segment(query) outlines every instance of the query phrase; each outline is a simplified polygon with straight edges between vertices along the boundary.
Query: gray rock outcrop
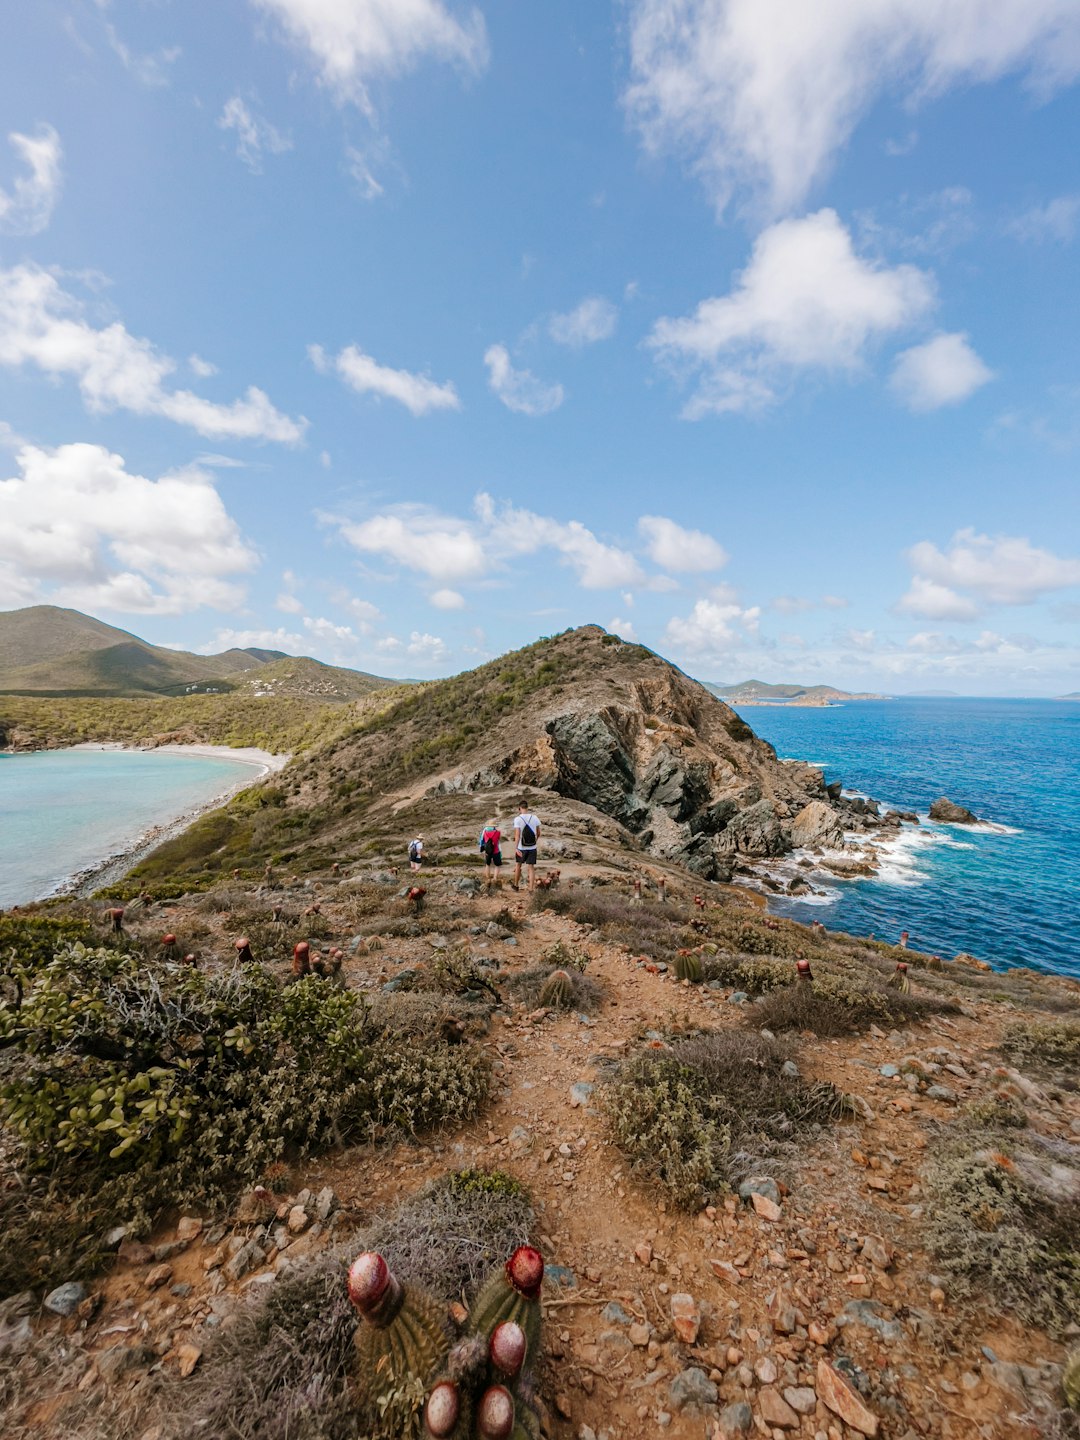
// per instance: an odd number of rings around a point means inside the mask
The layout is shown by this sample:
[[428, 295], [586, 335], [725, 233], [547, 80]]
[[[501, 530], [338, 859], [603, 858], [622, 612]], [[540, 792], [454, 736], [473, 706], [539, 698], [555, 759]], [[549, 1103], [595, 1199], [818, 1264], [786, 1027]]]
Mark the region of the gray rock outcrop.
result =
[[978, 817], [970, 810], [953, 802], [945, 797], [940, 797], [933, 802], [929, 809], [929, 816], [931, 820], [941, 823], [956, 824], [973, 824], [978, 823]]

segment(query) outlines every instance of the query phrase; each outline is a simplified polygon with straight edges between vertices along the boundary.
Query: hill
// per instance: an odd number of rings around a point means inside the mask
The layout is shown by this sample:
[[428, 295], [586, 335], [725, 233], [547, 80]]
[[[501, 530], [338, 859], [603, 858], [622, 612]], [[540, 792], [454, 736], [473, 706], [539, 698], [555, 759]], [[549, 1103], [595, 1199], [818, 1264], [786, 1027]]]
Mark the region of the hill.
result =
[[775, 751], [708, 690], [647, 649], [588, 626], [539, 642], [458, 677], [391, 694], [326, 745], [291, 766], [275, 783], [254, 790], [163, 847], [135, 873], [147, 877], [212, 870], [243, 855], [246, 863], [276, 859], [303, 868], [329, 853], [355, 853], [371, 845], [399, 844], [406, 829], [439, 821], [466, 836], [493, 812], [507, 819], [525, 789], [538, 808], [582, 805], [609, 818], [623, 846], [677, 862], [708, 879], [729, 876], [741, 859], [781, 854], [797, 845], [836, 841], [858, 821], [834, 808], [847, 803], [828, 795], [819, 769], [777, 760]]
[[771, 684], [755, 680], [748, 680], [734, 685], [721, 685], [710, 682], [703, 682], [712, 693], [733, 704], [749, 704], [768, 703], [806, 705], [822, 705], [847, 701], [879, 700], [885, 697], [870, 693], [854, 693], [823, 685], [807, 686], [796, 684]]
[[[391, 683], [378, 676], [324, 665], [314, 659], [289, 657], [276, 650], [234, 648], [220, 654], [205, 656], [158, 646], [78, 612], [50, 606], [38, 606], [0, 613], [0, 694], [105, 698], [223, 694], [238, 690], [245, 695], [304, 696], [334, 702], [351, 700]], [[245, 684], [240, 677], [258, 672], [259, 683]]]

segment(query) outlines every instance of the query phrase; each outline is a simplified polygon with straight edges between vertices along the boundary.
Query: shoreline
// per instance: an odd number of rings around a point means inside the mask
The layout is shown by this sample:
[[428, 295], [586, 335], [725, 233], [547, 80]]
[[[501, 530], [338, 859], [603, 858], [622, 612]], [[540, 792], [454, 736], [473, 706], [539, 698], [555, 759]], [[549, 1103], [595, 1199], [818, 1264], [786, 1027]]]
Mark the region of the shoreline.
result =
[[76, 745], [61, 748], [71, 751], [98, 751], [186, 755], [194, 757], [225, 759], [249, 765], [255, 773], [248, 778], [235, 781], [216, 795], [171, 820], [152, 826], [132, 839], [130, 844], [61, 880], [45, 894], [25, 903], [64, 897], [88, 898], [98, 890], [119, 882], [132, 869], [163, 843], [177, 837], [204, 815], [221, 807], [242, 791], [281, 771], [293, 757], [289, 754], [277, 755], [252, 747], [236, 748], [198, 743], [151, 746], [132, 745], [121, 742], [82, 742]]

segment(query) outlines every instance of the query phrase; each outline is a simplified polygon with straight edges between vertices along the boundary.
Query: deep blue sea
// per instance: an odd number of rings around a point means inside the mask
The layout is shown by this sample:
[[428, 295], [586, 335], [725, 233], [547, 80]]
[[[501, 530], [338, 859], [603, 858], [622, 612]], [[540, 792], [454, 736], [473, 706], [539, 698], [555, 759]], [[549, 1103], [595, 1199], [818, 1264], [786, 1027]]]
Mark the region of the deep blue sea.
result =
[[866, 794], [890, 807], [926, 814], [931, 801], [942, 794], [974, 811], [988, 825], [906, 827], [877, 878], [827, 882], [828, 894], [810, 901], [771, 900], [771, 910], [805, 922], [818, 919], [828, 927], [893, 940], [907, 928], [914, 948], [949, 957], [965, 950], [1000, 967], [1022, 965], [1080, 976], [1080, 703], [1036, 700], [909, 698], [822, 708], [744, 707], [740, 715], [785, 758], [799, 758], [823, 765], [827, 781], [842, 780], [845, 789]]
[[68, 877], [130, 847], [151, 827], [167, 824], [218, 797], [239, 782], [251, 779], [252, 765], [235, 760], [174, 753], [71, 749], [0, 756], [0, 908], [47, 896]]

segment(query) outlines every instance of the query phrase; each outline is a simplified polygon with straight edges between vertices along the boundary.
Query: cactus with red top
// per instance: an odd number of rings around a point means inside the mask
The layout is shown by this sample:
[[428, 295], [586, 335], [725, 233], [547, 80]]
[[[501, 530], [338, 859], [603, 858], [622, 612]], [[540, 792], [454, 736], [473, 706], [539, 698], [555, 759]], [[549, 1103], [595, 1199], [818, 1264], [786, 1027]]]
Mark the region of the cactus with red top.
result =
[[351, 1266], [348, 1277], [349, 1298], [364, 1320], [353, 1341], [358, 1355], [360, 1383], [365, 1394], [376, 1403], [414, 1380], [425, 1386], [437, 1375], [445, 1360], [449, 1339], [444, 1306], [420, 1288], [399, 1283], [380, 1254], [369, 1251], [358, 1256]]
[[897, 962], [895, 971], [886, 983], [887, 988], [895, 989], [903, 994], [909, 994], [911, 990], [911, 984], [908, 972], [908, 964], [904, 962]]

